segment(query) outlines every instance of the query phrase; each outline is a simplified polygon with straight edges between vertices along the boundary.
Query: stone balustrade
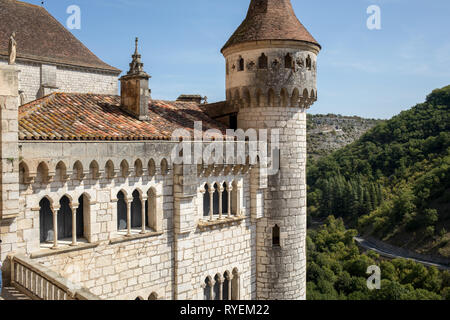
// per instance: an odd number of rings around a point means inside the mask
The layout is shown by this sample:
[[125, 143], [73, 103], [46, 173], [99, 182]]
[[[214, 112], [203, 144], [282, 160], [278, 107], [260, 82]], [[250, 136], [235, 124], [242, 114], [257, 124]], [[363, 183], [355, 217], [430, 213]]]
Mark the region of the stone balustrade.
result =
[[100, 300], [100, 298], [94, 295], [84, 288], [69, 281], [51, 270], [39, 264], [24, 256], [18, 255], [10, 256], [11, 268], [11, 284], [26, 295], [35, 300]]

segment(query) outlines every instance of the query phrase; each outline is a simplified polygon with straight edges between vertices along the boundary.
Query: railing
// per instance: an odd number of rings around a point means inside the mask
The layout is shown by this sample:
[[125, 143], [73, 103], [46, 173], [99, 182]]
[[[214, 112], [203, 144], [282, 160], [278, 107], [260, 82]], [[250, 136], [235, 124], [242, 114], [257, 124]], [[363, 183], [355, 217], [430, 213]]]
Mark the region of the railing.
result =
[[46, 267], [34, 262], [30, 259], [21, 255], [16, 255], [14, 256], [10, 256], [11, 266], [11, 284], [26, 295], [35, 300], [100, 300], [100, 298], [92, 294], [88, 290], [74, 284]]

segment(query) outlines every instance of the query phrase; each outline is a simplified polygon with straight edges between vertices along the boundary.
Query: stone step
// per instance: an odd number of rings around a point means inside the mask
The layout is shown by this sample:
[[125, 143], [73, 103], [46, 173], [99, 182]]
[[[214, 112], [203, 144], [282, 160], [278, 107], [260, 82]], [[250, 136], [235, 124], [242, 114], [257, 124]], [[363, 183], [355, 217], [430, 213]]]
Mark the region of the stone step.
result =
[[32, 299], [22, 293], [15, 288], [13, 287], [4, 287], [0, 295], [0, 300], [18, 301], [21, 300], [32, 300]]

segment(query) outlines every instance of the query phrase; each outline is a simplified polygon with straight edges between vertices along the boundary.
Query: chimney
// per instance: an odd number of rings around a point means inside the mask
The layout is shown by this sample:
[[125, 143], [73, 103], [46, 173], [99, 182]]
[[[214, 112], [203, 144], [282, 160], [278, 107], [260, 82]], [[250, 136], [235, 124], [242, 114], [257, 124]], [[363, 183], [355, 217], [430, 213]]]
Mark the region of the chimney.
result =
[[205, 97], [200, 96], [202, 95], [191, 95], [181, 94], [177, 99], [177, 101], [184, 102], [194, 102], [198, 104], [201, 104], [202, 101], [205, 101], [206, 104], [207, 98]]
[[149, 120], [149, 104], [150, 98], [149, 79], [151, 78], [143, 69], [144, 65], [141, 60], [141, 56], [138, 52], [138, 38], [136, 38], [135, 52], [132, 56], [132, 61], [130, 64], [130, 69], [126, 75], [120, 78], [121, 84], [121, 108], [128, 113], [134, 116], [140, 120], [147, 121]]

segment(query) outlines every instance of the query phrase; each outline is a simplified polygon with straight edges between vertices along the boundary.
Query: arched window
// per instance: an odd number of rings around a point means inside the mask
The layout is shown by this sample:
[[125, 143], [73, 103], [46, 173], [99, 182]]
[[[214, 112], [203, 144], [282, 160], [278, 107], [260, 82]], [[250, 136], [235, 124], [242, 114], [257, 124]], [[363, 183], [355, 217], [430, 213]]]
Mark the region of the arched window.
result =
[[235, 268], [233, 271], [233, 277], [231, 282], [232, 290], [231, 300], [239, 300], [240, 298], [240, 276], [238, 270]]
[[307, 59], [306, 60], [306, 68], [309, 70], [311, 70], [312, 66], [312, 61], [310, 56], [308, 55]]
[[138, 228], [142, 227], [142, 202], [140, 197], [140, 193], [136, 190], [135, 190], [132, 195], [133, 196], [133, 200], [131, 204], [131, 227], [134, 228]]
[[54, 241], [53, 218], [53, 214], [50, 201], [46, 198], [44, 198], [39, 202], [40, 210], [40, 216], [39, 214], [40, 220], [40, 243], [46, 243]]
[[57, 165], [55, 174], [57, 178], [58, 181], [65, 181], [67, 180], [67, 176], [66, 171], [67, 173], [66, 165], [63, 163], [65, 162], [60, 161]]
[[97, 162], [96, 161], [92, 161], [90, 164], [90, 170], [89, 168], [90, 174], [90, 178], [94, 180], [97, 180], [99, 177], [100, 176], [99, 171], [99, 166]]
[[290, 54], [288, 53], [285, 57], [285, 68], [289, 68], [289, 69], [293, 68], [293, 60]]
[[158, 300], [158, 296], [157, 293], [153, 292], [153, 294], [152, 292], [148, 299], [149, 300]]
[[244, 71], [245, 62], [243, 58], [241, 57], [240, 57], [238, 65], [238, 71]]
[[262, 54], [259, 58], [258, 61], [258, 68], [261, 69], [267, 69], [268, 67], [268, 60], [267, 56], [263, 53]]
[[228, 188], [226, 183], [224, 183], [223, 186], [223, 191], [224, 189], [222, 196], [222, 208], [223, 214], [227, 214], [228, 212]]
[[231, 283], [230, 278], [231, 278], [229, 273], [228, 271], [224, 273], [223, 291], [222, 296], [223, 294], [223, 300], [230, 300], [231, 290]]
[[161, 162], [161, 174], [164, 176], [168, 174], [168, 163], [166, 159], [163, 159]]
[[79, 205], [79, 206], [76, 211], [76, 235], [78, 239], [85, 237], [86, 239], [87, 232], [85, 232], [85, 227], [84, 223], [87, 219], [89, 214], [90, 207], [89, 200], [85, 195], [83, 195], [78, 199]]
[[219, 192], [219, 188], [217, 184], [214, 185], [213, 202], [213, 213], [214, 215], [218, 215], [219, 213], [219, 203], [220, 199]]
[[232, 213], [237, 216], [240, 215], [239, 200], [239, 192], [238, 185], [236, 181], [235, 180], [232, 184], [232, 194], [231, 203]]
[[118, 201], [117, 204], [117, 222], [118, 230], [126, 230], [127, 228], [127, 204], [125, 200], [125, 196], [123, 192], [121, 191], [120, 191], [117, 196]]
[[70, 201], [68, 197], [64, 196], [60, 201], [60, 209], [58, 213], [58, 218], [57, 216], [58, 221], [57, 226], [58, 224], [58, 240], [67, 239], [72, 238], [72, 210]]
[[148, 172], [150, 177], [151, 177], [155, 176], [156, 172], [156, 165], [154, 160], [152, 159], [151, 158], [148, 164]]
[[221, 282], [220, 275], [216, 275], [214, 279], [215, 282], [214, 287], [214, 300], [221, 300]]
[[272, 230], [272, 242], [274, 247], [279, 247], [280, 245], [280, 229], [278, 225], [275, 225]]
[[37, 170], [37, 175], [36, 180], [39, 184], [40, 183], [44, 184], [48, 182], [48, 176], [49, 170], [47, 164], [43, 162], [41, 162], [38, 167]]
[[139, 159], [135, 161], [134, 170], [135, 168], [135, 176], [137, 177], [141, 177], [143, 174], [143, 165], [141, 160]]
[[212, 286], [211, 281], [209, 277], [208, 276], [205, 280], [204, 295], [204, 300], [212, 300]]
[[273, 88], [269, 89], [268, 94], [268, 106], [270, 107], [274, 107], [275, 105], [275, 93], [273, 89], [271, 89]]
[[145, 207], [146, 213], [145, 215], [147, 220], [146, 223], [147, 226], [155, 231], [159, 231], [159, 224], [157, 210], [157, 196], [156, 191], [153, 187], [147, 192], [148, 200], [146, 201], [146, 205]]
[[209, 186], [207, 183], [205, 186], [205, 192], [203, 196], [203, 215], [204, 217], [208, 217], [210, 214], [210, 193]]
[[115, 171], [114, 164], [110, 159], [106, 164], [105, 166], [105, 170], [107, 178], [110, 179], [114, 178], [116, 174]]
[[125, 160], [123, 160], [120, 165], [121, 175], [121, 177], [125, 178], [129, 176], [129, 165], [127, 161]]

